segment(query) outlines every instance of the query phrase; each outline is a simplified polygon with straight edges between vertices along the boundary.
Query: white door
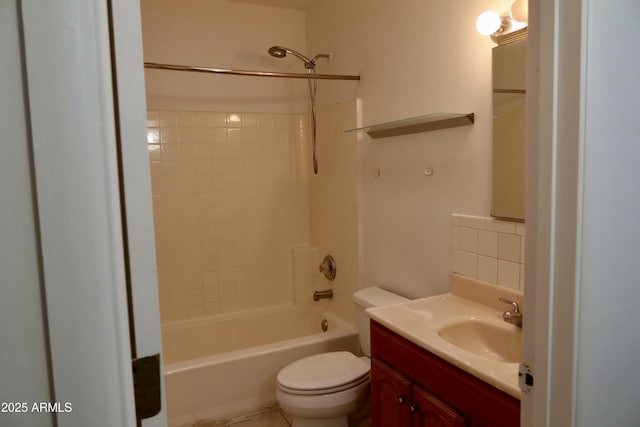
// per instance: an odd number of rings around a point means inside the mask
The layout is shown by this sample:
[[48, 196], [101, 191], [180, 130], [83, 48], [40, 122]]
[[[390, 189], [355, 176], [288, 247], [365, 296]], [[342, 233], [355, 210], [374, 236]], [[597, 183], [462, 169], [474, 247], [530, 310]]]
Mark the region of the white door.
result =
[[524, 325], [524, 362], [533, 369], [534, 385], [532, 391], [522, 396], [522, 426], [640, 426], [640, 371], [636, 368], [640, 346], [637, 330], [640, 319], [639, 301], [640, 217], [640, 85], [640, 51], [636, 42], [640, 39], [640, 3], [636, 0], [605, 2], [581, 0], [544, 0], [530, 3], [528, 92], [535, 96], [528, 97], [527, 186], [526, 310]]
[[[61, 409], [51, 414], [57, 426], [166, 426], [160, 368], [161, 347], [149, 169], [146, 144], [146, 121], [139, 3], [122, 0], [13, 0], [19, 12], [27, 104], [25, 110], [33, 163], [34, 199], [47, 340], [50, 400], [61, 403]], [[150, 399], [158, 413], [143, 421], [137, 421], [133, 386], [132, 359], [142, 359], [146, 367], [156, 368], [156, 397]]]

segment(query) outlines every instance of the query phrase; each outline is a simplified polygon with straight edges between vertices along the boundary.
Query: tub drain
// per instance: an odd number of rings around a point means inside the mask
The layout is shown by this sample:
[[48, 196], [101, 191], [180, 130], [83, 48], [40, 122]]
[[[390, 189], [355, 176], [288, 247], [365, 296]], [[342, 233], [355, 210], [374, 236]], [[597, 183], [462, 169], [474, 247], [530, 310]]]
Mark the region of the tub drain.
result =
[[323, 332], [326, 332], [328, 328], [328, 321], [326, 319], [322, 319], [321, 324], [321, 328]]

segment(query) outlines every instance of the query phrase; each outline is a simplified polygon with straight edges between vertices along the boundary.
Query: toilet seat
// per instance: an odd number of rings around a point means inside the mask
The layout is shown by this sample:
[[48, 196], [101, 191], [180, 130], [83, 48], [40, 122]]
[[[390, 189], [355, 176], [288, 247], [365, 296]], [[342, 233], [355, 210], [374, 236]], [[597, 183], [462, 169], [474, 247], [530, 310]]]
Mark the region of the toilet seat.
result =
[[284, 368], [278, 373], [277, 382], [279, 389], [286, 393], [298, 395], [316, 395], [334, 393], [358, 386], [369, 381], [369, 364], [349, 352], [339, 351], [310, 356], [292, 363]]
[[319, 395], [335, 393], [349, 389], [357, 387], [364, 383], [368, 383], [370, 379], [369, 374], [367, 374], [356, 381], [345, 384], [338, 386], [329, 388], [308, 390], [302, 390], [290, 388], [278, 383], [278, 388], [282, 391], [286, 393], [298, 395], [302, 396], [307, 395]]

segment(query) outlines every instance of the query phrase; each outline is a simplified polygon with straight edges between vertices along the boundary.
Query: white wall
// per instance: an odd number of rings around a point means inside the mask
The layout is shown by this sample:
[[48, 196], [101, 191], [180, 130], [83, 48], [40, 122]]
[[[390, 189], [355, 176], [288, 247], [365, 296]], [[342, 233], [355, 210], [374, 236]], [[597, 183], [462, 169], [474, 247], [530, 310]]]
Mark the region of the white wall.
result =
[[[485, 9], [508, 10], [509, 1], [456, 2], [441, 0], [427, 2], [415, 0], [391, 3], [381, 0], [344, 2], [336, 0], [313, 3], [307, 14], [309, 52], [333, 52], [331, 63], [317, 67], [323, 72], [361, 73], [362, 82], [320, 82], [318, 99], [323, 106], [345, 99], [362, 98], [364, 125], [436, 112], [475, 112], [477, 121], [473, 126], [371, 141], [365, 136], [360, 146], [365, 160], [362, 170], [363, 200], [363, 225], [364, 285], [381, 285], [413, 297], [423, 296], [446, 291], [450, 261], [449, 214], [454, 212], [485, 216], [489, 214], [491, 177], [491, 49], [493, 45], [489, 38], [480, 36], [475, 29], [475, 18]], [[429, 178], [423, 174], [426, 166], [434, 166], [435, 174]], [[381, 169], [381, 176], [373, 179], [372, 168]]]
[[[278, 59], [270, 57], [267, 52], [269, 46], [282, 45], [304, 52], [306, 48], [305, 15], [303, 11], [218, 0], [141, 0], [144, 55], [144, 61], [172, 64], [222, 68], [305, 73], [302, 62], [292, 57]], [[251, 112], [296, 113], [307, 111], [306, 81], [301, 80], [213, 75], [148, 69], [145, 73], [148, 108], [159, 110], [197, 110]]]

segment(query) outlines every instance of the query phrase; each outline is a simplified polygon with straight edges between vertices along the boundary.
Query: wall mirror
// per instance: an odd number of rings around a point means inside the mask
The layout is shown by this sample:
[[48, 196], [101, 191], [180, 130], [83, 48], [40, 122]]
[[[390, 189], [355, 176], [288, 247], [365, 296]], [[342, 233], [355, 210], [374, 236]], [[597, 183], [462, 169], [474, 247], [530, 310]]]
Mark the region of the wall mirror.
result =
[[492, 55], [493, 111], [492, 198], [491, 216], [521, 221], [525, 221], [525, 133], [526, 111], [526, 51], [527, 41], [525, 37], [493, 48]]

